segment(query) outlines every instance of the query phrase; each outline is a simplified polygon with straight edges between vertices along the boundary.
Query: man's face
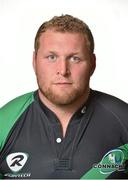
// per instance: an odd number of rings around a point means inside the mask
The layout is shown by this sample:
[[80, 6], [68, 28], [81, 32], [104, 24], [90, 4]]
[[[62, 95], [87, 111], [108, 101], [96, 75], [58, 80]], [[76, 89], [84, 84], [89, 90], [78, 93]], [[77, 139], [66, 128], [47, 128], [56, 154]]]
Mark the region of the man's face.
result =
[[50, 30], [48, 30], [42, 34], [39, 39], [40, 45], [36, 56], [34, 53], [33, 59], [33, 63], [35, 72], [37, 77], [37, 81], [41, 95], [51, 102], [57, 105], [66, 105], [71, 104], [83, 97], [86, 97], [89, 87], [89, 80], [95, 68], [95, 55], [90, 53], [86, 40], [82, 34], [78, 33], [72, 33], [64, 32], [66, 33], [57, 32]]

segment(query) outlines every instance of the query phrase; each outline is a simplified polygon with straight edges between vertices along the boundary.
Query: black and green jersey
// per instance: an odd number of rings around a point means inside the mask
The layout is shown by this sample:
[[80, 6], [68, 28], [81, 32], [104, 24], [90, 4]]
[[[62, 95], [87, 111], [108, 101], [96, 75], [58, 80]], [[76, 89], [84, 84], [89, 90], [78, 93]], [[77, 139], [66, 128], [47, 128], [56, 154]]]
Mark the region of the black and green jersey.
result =
[[91, 90], [88, 100], [72, 117], [68, 126], [65, 137], [63, 138], [61, 125], [55, 114], [47, 107], [42, 103], [38, 95], [38, 91], [32, 92], [21, 96], [13, 100], [0, 109], [0, 179], [81, 179], [87, 179], [124, 178], [128, 178], [127, 168], [128, 166], [128, 105], [124, 102], [112, 96], [96, 91]]

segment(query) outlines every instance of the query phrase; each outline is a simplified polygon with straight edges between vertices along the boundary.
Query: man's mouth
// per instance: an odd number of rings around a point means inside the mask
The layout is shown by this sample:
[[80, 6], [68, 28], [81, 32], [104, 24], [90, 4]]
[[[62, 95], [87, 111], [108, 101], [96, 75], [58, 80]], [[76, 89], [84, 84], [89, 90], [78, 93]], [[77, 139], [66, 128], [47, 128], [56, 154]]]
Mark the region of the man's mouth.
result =
[[71, 82], [67, 82], [63, 81], [65, 82], [61, 81], [63, 82], [60, 82], [52, 83], [57, 86], [69, 86], [73, 84]]

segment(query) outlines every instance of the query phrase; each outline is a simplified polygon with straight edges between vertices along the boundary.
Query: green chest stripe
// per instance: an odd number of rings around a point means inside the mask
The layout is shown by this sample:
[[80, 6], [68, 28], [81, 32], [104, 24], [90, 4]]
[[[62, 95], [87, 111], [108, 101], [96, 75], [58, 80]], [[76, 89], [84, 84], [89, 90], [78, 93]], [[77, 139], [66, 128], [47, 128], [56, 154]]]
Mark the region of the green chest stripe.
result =
[[33, 96], [33, 92], [29, 92], [31, 93], [28, 93], [24, 95], [20, 96], [13, 100], [8, 103], [0, 109], [0, 151], [1, 151], [6, 141], [6, 139], [8, 135], [8, 134], [13, 126], [17, 120], [29, 105], [33, 102], [34, 98]]

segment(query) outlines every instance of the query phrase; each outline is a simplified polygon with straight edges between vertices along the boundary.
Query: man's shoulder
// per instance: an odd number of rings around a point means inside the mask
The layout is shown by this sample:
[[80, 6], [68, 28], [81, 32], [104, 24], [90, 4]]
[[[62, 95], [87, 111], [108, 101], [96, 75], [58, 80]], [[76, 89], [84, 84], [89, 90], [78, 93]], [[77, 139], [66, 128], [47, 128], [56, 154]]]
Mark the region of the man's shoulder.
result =
[[2, 148], [6, 140], [6, 138], [9, 132], [15, 123], [21, 115], [34, 100], [33, 94], [35, 93], [33, 92], [29, 92], [31, 93], [27, 93], [23, 95], [17, 97], [6, 104], [1, 108], [0, 109], [0, 149]]
[[122, 105], [128, 107], [128, 104], [122, 100], [117, 97], [114, 96], [100, 91], [95, 91], [94, 89], [94, 93], [96, 94], [98, 100], [107, 105], [112, 105], [113, 106], [114, 105], [116, 106], [119, 105], [117, 106]]
[[27, 103], [31, 103], [32, 102], [34, 98], [33, 97], [34, 92], [30, 92], [25, 94], [24, 94], [17, 97], [13, 99], [0, 108], [0, 113], [1, 113], [10, 109], [14, 109], [18, 107], [26, 104]]
[[120, 115], [122, 116], [126, 114], [128, 119], [128, 104], [122, 100], [112, 95], [102, 92], [98, 91], [94, 91], [94, 93], [96, 97], [96, 102], [100, 103], [104, 108], [107, 108], [105, 109], [115, 114]]

